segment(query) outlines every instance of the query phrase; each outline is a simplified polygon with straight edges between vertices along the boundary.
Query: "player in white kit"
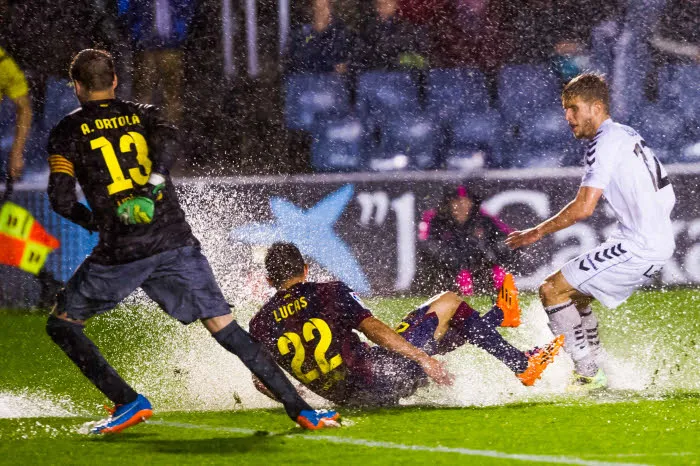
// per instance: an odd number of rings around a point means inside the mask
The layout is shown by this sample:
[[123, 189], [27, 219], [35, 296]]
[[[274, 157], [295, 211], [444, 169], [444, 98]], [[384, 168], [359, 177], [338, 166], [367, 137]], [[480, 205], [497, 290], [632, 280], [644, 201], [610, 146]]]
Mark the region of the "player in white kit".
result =
[[549, 326], [555, 334], [565, 334], [564, 347], [575, 363], [574, 375], [569, 390], [585, 391], [607, 387], [607, 378], [600, 366], [602, 351], [598, 334], [598, 322], [590, 307], [591, 300], [596, 299], [608, 308], [615, 308], [623, 302], [638, 288], [651, 281], [674, 252], [675, 244], [670, 215], [675, 203], [675, 195], [665, 170], [641, 136], [632, 128], [613, 122], [609, 114], [609, 91], [603, 77], [588, 73], [580, 75], [569, 82], [561, 94], [566, 119], [576, 138], [590, 140], [584, 160], [585, 172], [577, 196], [557, 214], [532, 228], [511, 233], [505, 242], [512, 248], [527, 246], [550, 234], [566, 228], [592, 215], [601, 196], [605, 197], [618, 221], [616, 230], [604, 243], [570, 261], [559, 271], [548, 277], [538, 290], [549, 319]]

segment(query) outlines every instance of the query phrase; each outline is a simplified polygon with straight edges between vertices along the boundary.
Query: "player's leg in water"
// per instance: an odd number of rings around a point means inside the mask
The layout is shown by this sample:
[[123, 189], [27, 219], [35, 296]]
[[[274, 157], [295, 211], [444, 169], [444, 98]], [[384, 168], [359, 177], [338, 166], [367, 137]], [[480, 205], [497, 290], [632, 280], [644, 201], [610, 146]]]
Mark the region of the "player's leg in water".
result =
[[134, 290], [152, 270], [154, 264], [148, 259], [127, 264], [110, 266], [97, 264], [88, 258], [77, 270], [57, 297], [56, 304], [47, 322], [46, 329], [49, 336], [76, 365], [81, 371], [115, 406], [110, 417], [96, 424], [90, 432], [95, 433], [115, 433], [143, 421], [152, 415], [151, 405], [145, 397], [139, 394], [122, 379], [116, 371], [105, 359], [97, 347], [84, 333], [84, 327], [87, 320], [93, 316], [111, 310]]
[[435, 352], [442, 353], [450, 351], [468, 342], [483, 349], [501, 361], [515, 373], [523, 372], [527, 368], [528, 362], [527, 356], [522, 352], [508, 343], [496, 329], [503, 320], [503, 313], [497, 306], [482, 317], [456, 294], [451, 292], [445, 292], [435, 297], [427, 303], [429, 307], [427, 314], [434, 313], [438, 319], [438, 324], [433, 336], [438, 343]]
[[114, 368], [107, 362], [96, 346], [84, 333], [85, 321], [70, 319], [65, 312], [52, 314], [49, 318], [46, 327], [47, 333], [52, 339], [76, 365], [91, 382], [114, 403], [115, 407], [109, 410], [111, 416], [94, 424], [90, 430], [91, 434], [100, 434], [117, 433], [127, 428], [143, 422], [153, 415], [152, 407], [147, 398], [139, 394], [121, 378]]
[[[483, 349], [501, 361], [515, 373], [524, 385], [533, 385], [559, 350], [562, 343], [560, 336], [543, 348], [536, 348], [526, 353], [519, 350], [506, 341], [496, 329], [500, 326], [517, 326], [520, 322], [520, 311], [515, 284], [512, 275], [508, 274], [500, 289], [496, 305], [482, 317], [457, 295], [449, 292], [436, 296], [421, 307], [407, 316], [399, 326], [398, 331], [413, 344], [424, 349], [430, 354], [444, 354], [468, 342]], [[430, 329], [426, 322], [433, 314], [438, 318], [431, 342], [422, 334], [421, 329]], [[425, 313], [426, 318], [421, 318], [421, 312]]]
[[582, 296], [576, 296], [572, 299], [579, 313], [586, 340], [596, 362], [600, 366], [605, 359], [605, 353], [600, 341], [598, 326], [598, 320], [596, 315], [593, 311], [591, 305], [593, 298], [581, 295]]
[[284, 405], [286, 411], [291, 418], [307, 429], [322, 428], [339, 417], [337, 413], [314, 410], [301, 398], [294, 387], [261, 344], [254, 340], [233, 318], [230, 307], [217, 283], [209, 263], [198, 247], [184, 247], [159, 254], [159, 263], [152, 274], [141, 284], [141, 289], [167, 313], [185, 325], [200, 320], [219, 344], [232, 353], [239, 357], [246, 366]]
[[[584, 295], [569, 284], [563, 274], [559, 271], [548, 277], [539, 288], [539, 294], [549, 320], [549, 325], [554, 334], [565, 334], [564, 350], [571, 356], [575, 366], [575, 377], [583, 381], [582, 385], [599, 386], [604, 386], [606, 382], [602, 380], [604, 376], [597, 363], [586, 336], [580, 309], [586, 313], [590, 310], [591, 297]], [[587, 319], [587, 325], [597, 328], [597, 320]], [[591, 312], [586, 318], [594, 315]]]
[[221, 346], [241, 359], [246, 366], [284, 406], [287, 413], [292, 420], [299, 421], [301, 413], [314, 411], [299, 395], [297, 391], [276, 363], [259, 342], [253, 340], [250, 334], [240, 327], [231, 314], [201, 320], [203, 324]]
[[[511, 345], [497, 332], [497, 327], [503, 325], [505, 303], [499, 298], [500, 307], [496, 306], [482, 317], [456, 294], [447, 292], [435, 297], [407, 316], [397, 330], [414, 345], [423, 349], [429, 354], [444, 354], [468, 342], [483, 349], [501, 361], [514, 372], [523, 384], [532, 385], [540, 376], [558, 350], [561, 343], [556, 341], [542, 349], [536, 349], [529, 353], [524, 353]], [[513, 283], [510, 292], [515, 294], [515, 302], [510, 302], [515, 307], [507, 310], [511, 318], [515, 312], [519, 313], [516, 290]], [[431, 336], [425, 334], [435, 328]]]
[[70, 319], [65, 312], [54, 313], [48, 319], [46, 327], [47, 333], [52, 339], [76, 365], [89, 380], [116, 405], [128, 404], [136, 400], [138, 394], [119, 375], [116, 371], [105, 359], [97, 347], [84, 333], [85, 321]]

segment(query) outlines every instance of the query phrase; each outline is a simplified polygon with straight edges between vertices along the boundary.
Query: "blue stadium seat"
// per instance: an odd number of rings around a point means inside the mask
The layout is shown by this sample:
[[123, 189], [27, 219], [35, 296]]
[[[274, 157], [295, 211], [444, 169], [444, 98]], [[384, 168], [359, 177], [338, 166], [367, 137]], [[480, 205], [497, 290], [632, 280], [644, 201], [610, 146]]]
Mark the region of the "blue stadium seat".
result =
[[654, 151], [657, 156], [661, 161], [670, 163], [678, 161], [681, 155], [681, 150], [689, 141], [684, 119], [675, 109], [664, 107], [663, 104], [649, 104], [640, 111], [640, 117], [636, 123], [635, 127], [643, 138]]
[[359, 114], [365, 118], [369, 126], [373, 127], [389, 120], [399, 113], [407, 112], [416, 112], [420, 110], [418, 95], [418, 88], [412, 76], [406, 73], [370, 71], [359, 75], [357, 86], [357, 103]]
[[348, 116], [328, 121], [316, 128], [311, 149], [311, 164], [317, 171], [356, 171], [364, 168], [364, 162], [363, 153], [365, 141], [365, 130], [362, 122], [357, 116]]
[[410, 112], [405, 112], [389, 120], [382, 127], [380, 148], [369, 161], [369, 165], [372, 170], [382, 171], [408, 169], [435, 169], [438, 163], [437, 155], [439, 144], [439, 124], [427, 114], [421, 114]]
[[700, 91], [698, 88], [700, 85], [700, 66], [696, 65], [667, 65], [660, 69], [658, 75], [659, 103], [670, 103], [675, 106], [688, 93], [697, 95]]
[[498, 103], [504, 121], [519, 123], [535, 114], [547, 109], [561, 108], [560, 97], [559, 98], [561, 84], [556, 76], [548, 67], [541, 65], [511, 65], [503, 68], [498, 77]]
[[560, 148], [569, 144], [575, 139], [565, 118], [564, 112], [560, 106], [554, 108], [542, 109], [537, 113], [530, 115], [528, 121], [520, 125], [520, 138], [524, 143], [545, 145]]
[[477, 111], [463, 110], [448, 124], [449, 142], [445, 155], [445, 166], [449, 169], [461, 169], [467, 167], [473, 167], [479, 163], [479, 159], [491, 166], [498, 166], [500, 119], [498, 112], [494, 110]]
[[468, 68], [460, 69], [433, 69], [428, 72], [426, 94], [427, 92], [427, 111], [436, 116], [442, 121], [451, 120], [461, 112], [474, 112], [485, 111], [489, 106], [489, 99], [484, 76], [479, 70]]
[[47, 83], [44, 110], [41, 125], [44, 130], [48, 131], [69, 113], [78, 108], [80, 104], [75, 95], [73, 87], [70, 86], [70, 81], [60, 79], [50, 78]]
[[678, 161], [685, 162], [696, 163], [700, 162], [700, 138], [697, 138], [684, 146], [681, 150], [680, 155]]
[[298, 74], [287, 76], [284, 81], [285, 95], [285, 117], [286, 125], [289, 129], [296, 130], [312, 131], [320, 119], [337, 117], [347, 114], [350, 109], [350, 96], [347, 82], [344, 77], [334, 73], [327, 74]]
[[667, 108], [678, 109], [687, 120], [696, 122], [700, 121], [700, 65], [670, 65], [661, 69], [658, 76], [659, 88], [659, 104]]
[[[510, 167], [527, 166], [545, 166], [548, 161], [563, 160], [571, 157], [570, 151], [574, 144], [574, 139], [565, 121], [560, 99], [561, 81], [548, 67], [541, 65], [512, 65], [502, 68], [498, 78], [498, 99], [503, 123], [503, 164]], [[556, 162], [558, 166], [564, 162]]]
[[[522, 144], [517, 151], [512, 154], [509, 166], [515, 168], [553, 168], [577, 164], [581, 163], [584, 153], [579, 144], [573, 144], [569, 146], [560, 148], [549, 147], [545, 145], [527, 144]], [[570, 162], [575, 159], [575, 162]]]
[[[650, 139], [650, 145], [659, 144], [659, 157], [667, 162], [698, 161], [700, 157], [700, 65], [671, 65], [661, 68], [658, 77], [658, 103], [648, 105], [641, 118], [644, 131], [650, 135], [642, 134]], [[682, 118], [683, 131], [679, 134], [678, 117]], [[655, 111], [658, 116], [652, 116], [648, 114]], [[654, 120], [661, 120], [654, 124]]]

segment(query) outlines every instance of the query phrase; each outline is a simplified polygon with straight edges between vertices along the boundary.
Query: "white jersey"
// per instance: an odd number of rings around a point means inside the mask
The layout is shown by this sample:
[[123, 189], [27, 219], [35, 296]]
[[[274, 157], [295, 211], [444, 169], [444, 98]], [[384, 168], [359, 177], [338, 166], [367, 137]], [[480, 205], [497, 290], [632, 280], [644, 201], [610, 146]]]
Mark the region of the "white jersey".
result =
[[668, 178], [666, 171], [642, 138], [634, 129], [607, 119], [601, 125], [588, 147], [585, 157], [585, 172], [581, 185], [603, 189], [603, 194], [613, 211], [618, 221], [617, 229], [607, 241], [627, 240], [627, 244], [632, 243], [633, 253], [648, 260], [665, 260], [671, 257], [676, 247], [670, 214], [675, 204], [675, 194]]

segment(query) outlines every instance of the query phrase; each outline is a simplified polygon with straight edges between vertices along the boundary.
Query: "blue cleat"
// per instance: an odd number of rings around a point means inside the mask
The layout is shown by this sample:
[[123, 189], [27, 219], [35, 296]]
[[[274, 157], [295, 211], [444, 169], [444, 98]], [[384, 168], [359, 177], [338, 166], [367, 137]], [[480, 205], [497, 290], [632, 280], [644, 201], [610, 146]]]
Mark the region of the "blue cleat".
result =
[[140, 423], [151, 417], [153, 414], [151, 405], [147, 398], [139, 393], [136, 400], [130, 403], [115, 406], [115, 409], [108, 409], [111, 413], [110, 417], [99, 422], [91, 428], [90, 433], [95, 434], [117, 433], [127, 428]]
[[341, 425], [337, 422], [340, 418], [340, 414], [335, 411], [329, 410], [303, 410], [297, 418], [296, 421], [302, 428], [309, 430], [318, 430], [331, 427], [338, 427]]

